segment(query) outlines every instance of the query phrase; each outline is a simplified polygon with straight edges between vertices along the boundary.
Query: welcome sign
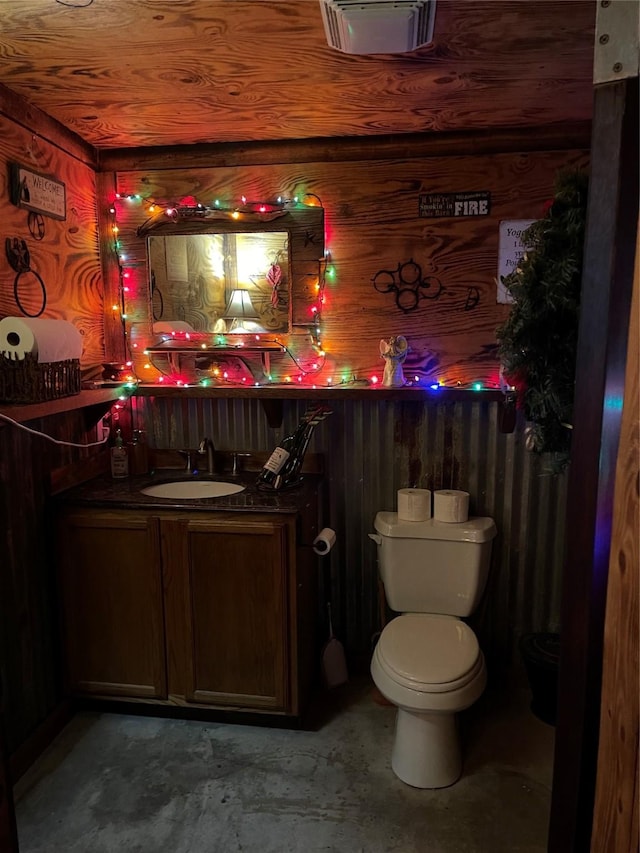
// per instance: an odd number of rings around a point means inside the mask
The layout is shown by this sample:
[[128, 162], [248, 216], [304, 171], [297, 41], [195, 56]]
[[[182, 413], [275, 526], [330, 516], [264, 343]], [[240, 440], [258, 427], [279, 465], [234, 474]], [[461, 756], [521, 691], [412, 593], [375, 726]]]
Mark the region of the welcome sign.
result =
[[16, 206], [61, 220], [66, 220], [66, 191], [65, 184], [57, 180], [52, 176], [39, 173], [17, 164], [13, 163], [10, 165], [11, 179], [11, 201]]

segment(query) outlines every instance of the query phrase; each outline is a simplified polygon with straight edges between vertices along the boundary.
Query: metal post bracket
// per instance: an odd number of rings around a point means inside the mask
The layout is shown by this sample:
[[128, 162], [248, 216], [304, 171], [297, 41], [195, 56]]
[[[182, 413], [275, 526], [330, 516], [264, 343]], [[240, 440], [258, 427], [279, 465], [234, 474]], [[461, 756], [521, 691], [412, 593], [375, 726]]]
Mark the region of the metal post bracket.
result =
[[598, 0], [597, 5], [594, 56], [594, 85], [638, 76], [639, 71], [640, 39], [640, 0]]

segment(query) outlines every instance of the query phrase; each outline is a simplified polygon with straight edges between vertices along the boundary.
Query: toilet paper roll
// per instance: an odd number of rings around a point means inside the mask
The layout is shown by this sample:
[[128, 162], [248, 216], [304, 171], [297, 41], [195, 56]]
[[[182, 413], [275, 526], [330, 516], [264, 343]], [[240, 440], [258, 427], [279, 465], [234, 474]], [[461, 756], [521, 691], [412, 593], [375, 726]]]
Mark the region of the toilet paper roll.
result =
[[431, 519], [431, 490], [406, 488], [398, 490], [397, 494], [398, 520], [405, 521], [425, 521]]
[[82, 354], [82, 336], [72, 323], [64, 320], [16, 317], [5, 317], [0, 322], [0, 351], [4, 358], [12, 360], [23, 360], [27, 353], [37, 357], [37, 361], [41, 363], [55, 362], [71, 359], [79, 359]]
[[321, 555], [327, 555], [336, 542], [336, 534], [334, 530], [327, 527], [328, 528], [323, 528], [313, 542], [313, 549], [316, 554]]
[[468, 519], [469, 493], [465, 491], [455, 490], [439, 490], [434, 492], [434, 519], [442, 522], [455, 523], [466, 522]]

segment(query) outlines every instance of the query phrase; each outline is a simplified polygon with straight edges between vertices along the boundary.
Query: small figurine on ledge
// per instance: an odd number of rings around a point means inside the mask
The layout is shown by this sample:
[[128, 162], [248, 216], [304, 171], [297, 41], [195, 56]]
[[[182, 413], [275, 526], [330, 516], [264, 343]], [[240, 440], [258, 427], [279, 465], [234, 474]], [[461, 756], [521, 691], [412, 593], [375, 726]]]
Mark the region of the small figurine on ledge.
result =
[[408, 343], [404, 336], [391, 336], [388, 340], [382, 339], [380, 342], [380, 353], [385, 362], [383, 377], [383, 385], [390, 387], [399, 387], [405, 384], [402, 365], [408, 350]]

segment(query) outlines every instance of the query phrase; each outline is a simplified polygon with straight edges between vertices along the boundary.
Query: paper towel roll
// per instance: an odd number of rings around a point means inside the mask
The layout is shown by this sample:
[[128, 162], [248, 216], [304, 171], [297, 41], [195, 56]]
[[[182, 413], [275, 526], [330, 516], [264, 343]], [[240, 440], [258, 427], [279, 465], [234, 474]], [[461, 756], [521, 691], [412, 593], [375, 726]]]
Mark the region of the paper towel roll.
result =
[[321, 555], [326, 555], [332, 548], [336, 540], [336, 534], [334, 530], [329, 527], [322, 529], [313, 542], [313, 549], [316, 554]]
[[80, 358], [82, 354], [82, 336], [72, 323], [64, 320], [16, 317], [5, 317], [0, 322], [0, 351], [6, 359], [23, 360], [27, 353], [34, 355], [40, 363], [54, 362]]
[[431, 490], [406, 488], [398, 490], [397, 494], [398, 520], [405, 521], [425, 521], [431, 519]]
[[439, 490], [434, 492], [434, 519], [442, 522], [455, 523], [466, 522], [468, 519], [469, 493], [465, 491], [455, 490]]

